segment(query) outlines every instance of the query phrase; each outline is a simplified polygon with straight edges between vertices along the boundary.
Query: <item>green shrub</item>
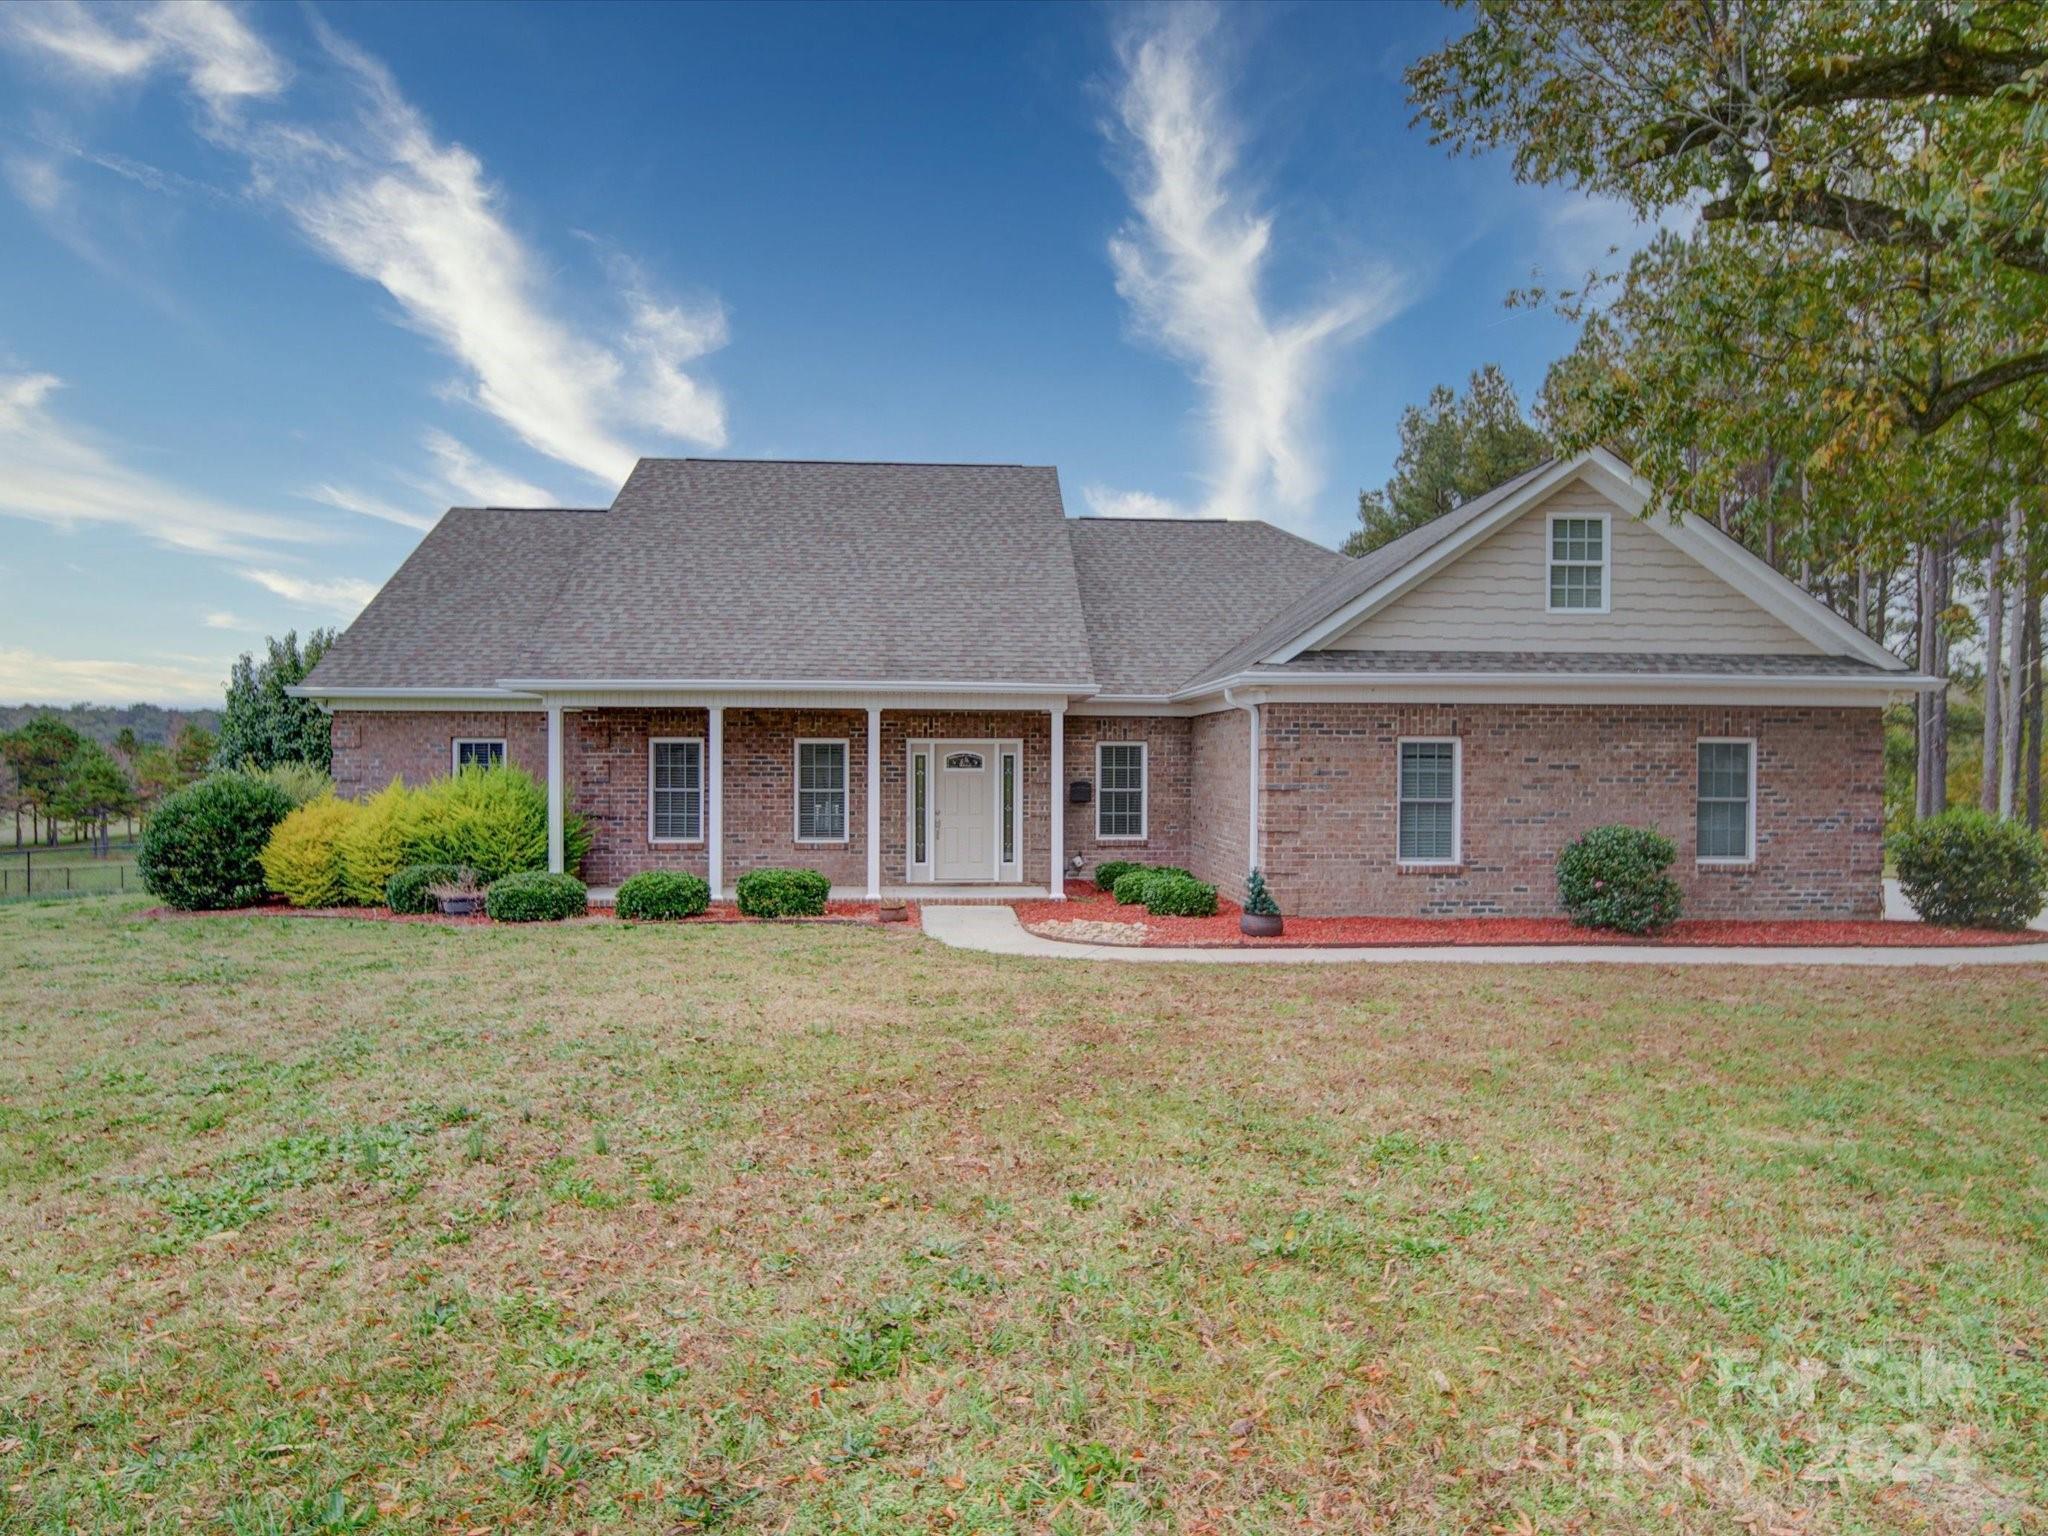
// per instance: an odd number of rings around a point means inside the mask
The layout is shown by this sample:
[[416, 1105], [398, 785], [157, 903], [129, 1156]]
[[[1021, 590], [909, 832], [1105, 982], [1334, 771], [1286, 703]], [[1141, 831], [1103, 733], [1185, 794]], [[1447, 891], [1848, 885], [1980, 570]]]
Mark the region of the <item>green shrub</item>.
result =
[[[482, 881], [495, 881], [506, 875], [547, 869], [547, 809], [545, 789], [523, 770], [505, 763], [486, 767], [471, 766], [454, 775], [431, 782], [418, 792], [417, 814], [405, 842], [405, 861], [456, 864], [472, 869]], [[582, 818], [568, 813], [564, 825], [565, 870], [578, 870], [590, 843]]]
[[1212, 917], [1217, 909], [1217, 892], [1214, 886], [1175, 872], [1155, 872], [1147, 888], [1145, 907], [1149, 914], [1161, 917]]
[[344, 898], [360, 905], [373, 905], [387, 900], [389, 883], [396, 872], [408, 863], [407, 847], [419, 818], [420, 794], [397, 779], [360, 805], [358, 813], [342, 833], [339, 849], [340, 876]]
[[1115, 880], [1111, 888], [1115, 901], [1121, 905], [1144, 904], [1151, 883], [1157, 872], [1145, 866], [1138, 866], [1128, 869]]
[[759, 869], [741, 876], [734, 888], [739, 911], [744, 915], [756, 917], [816, 916], [824, 914], [830, 881], [822, 873], [805, 869]]
[[1255, 867], [1248, 874], [1246, 881], [1246, 895], [1242, 910], [1248, 915], [1277, 917], [1281, 915], [1280, 910], [1268, 887], [1261, 870]]
[[1979, 810], [1958, 808], [1909, 826], [1889, 842], [1901, 887], [1922, 920], [1947, 926], [2021, 930], [2041, 912], [2048, 893], [2048, 850], [2040, 836], [2018, 821], [2001, 821]]
[[1097, 864], [1094, 874], [1094, 881], [1099, 890], [1112, 891], [1118, 879], [1130, 872], [1143, 870], [1147, 867], [1140, 862], [1125, 860], [1106, 860]]
[[284, 793], [295, 808], [307, 805], [334, 792], [333, 780], [325, 769], [315, 764], [302, 761], [279, 761], [267, 767], [256, 767], [253, 760], [245, 759], [240, 770], [248, 776], [271, 784]]
[[699, 915], [707, 909], [710, 897], [709, 884], [699, 876], [681, 872], [656, 870], [643, 872], [630, 877], [618, 886], [615, 910], [619, 918], [641, 920], [682, 919]]
[[341, 841], [360, 808], [352, 802], [334, 798], [331, 793], [299, 806], [275, 826], [260, 857], [267, 887], [294, 906], [304, 908], [333, 906], [344, 900], [339, 855]]
[[459, 865], [423, 864], [404, 865], [392, 873], [386, 882], [386, 904], [393, 913], [409, 915], [430, 914], [438, 910], [432, 887], [458, 882], [466, 873]]
[[492, 919], [504, 922], [558, 921], [587, 912], [587, 891], [581, 881], [568, 874], [528, 871], [506, 875], [492, 882], [486, 894], [485, 911]]
[[1618, 825], [1595, 827], [1564, 848], [1556, 864], [1560, 902], [1575, 925], [1635, 934], [1648, 933], [1677, 919], [1681, 909], [1681, 892], [1667, 872], [1677, 854], [1672, 841], [1653, 829]]
[[248, 905], [263, 899], [265, 882], [260, 858], [272, 831], [292, 810], [288, 797], [274, 785], [231, 771], [211, 776], [167, 797], [155, 809], [144, 830], [137, 866], [146, 889], [173, 907], [189, 910], [211, 910]]

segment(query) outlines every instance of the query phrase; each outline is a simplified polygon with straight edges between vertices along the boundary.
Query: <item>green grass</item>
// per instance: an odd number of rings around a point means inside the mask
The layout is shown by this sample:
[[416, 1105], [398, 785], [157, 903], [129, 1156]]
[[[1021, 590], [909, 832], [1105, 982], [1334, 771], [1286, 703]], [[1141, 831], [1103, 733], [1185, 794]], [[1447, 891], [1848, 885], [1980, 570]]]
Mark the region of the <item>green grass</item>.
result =
[[144, 920], [135, 899], [0, 909], [0, 1530], [574, 1532], [2014, 1531], [2038, 1528], [2048, 1491], [2048, 978], [2041, 972], [1088, 966], [963, 956], [913, 936], [825, 928], [580, 925], [503, 930], [268, 918]]

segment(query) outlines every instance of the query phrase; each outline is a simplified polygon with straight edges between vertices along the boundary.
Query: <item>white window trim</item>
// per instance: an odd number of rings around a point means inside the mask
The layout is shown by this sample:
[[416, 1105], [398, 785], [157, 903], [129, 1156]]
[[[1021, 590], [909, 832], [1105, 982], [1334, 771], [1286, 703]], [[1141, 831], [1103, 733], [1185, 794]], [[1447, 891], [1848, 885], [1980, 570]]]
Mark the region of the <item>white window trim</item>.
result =
[[[1149, 837], [1149, 744], [1143, 741], [1118, 740], [1114, 741], [1103, 740], [1096, 743], [1095, 754], [1096, 813], [1094, 819], [1095, 841], [1099, 843], [1133, 844], [1146, 842]], [[1139, 750], [1140, 790], [1140, 831], [1136, 834], [1107, 834], [1102, 831], [1103, 799], [1103, 757], [1106, 747], [1133, 747]]]
[[[1611, 514], [1604, 511], [1560, 512], [1547, 514], [1545, 529], [1543, 588], [1547, 613], [1566, 615], [1587, 615], [1611, 613], [1613, 552]], [[1559, 607], [1552, 603], [1552, 574], [1559, 564], [1572, 567], [1591, 565], [1589, 561], [1558, 561], [1555, 556], [1555, 525], [1560, 521], [1597, 521], [1602, 525], [1601, 602], [1597, 607]]]
[[461, 751], [462, 747], [495, 746], [498, 750], [500, 763], [509, 761], [507, 750], [507, 741], [503, 738], [454, 738], [451, 742], [451, 773], [459, 772], [461, 767]]
[[[701, 846], [707, 841], [703, 829], [707, 827], [709, 808], [708, 775], [709, 767], [703, 737], [650, 737], [648, 741], [647, 764], [647, 841], [652, 846]], [[699, 752], [699, 769], [698, 802], [700, 834], [694, 838], [663, 838], [655, 835], [655, 788], [654, 784], [656, 747], [668, 744], [695, 744]]]
[[[1396, 779], [1395, 810], [1396, 864], [1402, 868], [1452, 868], [1462, 866], [1462, 739], [1458, 737], [1430, 736], [1397, 738], [1395, 767]], [[1441, 859], [1415, 859], [1401, 857], [1399, 811], [1403, 802], [1401, 776], [1402, 749], [1408, 744], [1451, 745], [1453, 749], [1453, 793], [1452, 797], [1453, 835], [1451, 856]]]
[[[1696, 864], [1704, 866], [1747, 867], [1756, 864], [1759, 765], [1756, 739], [1752, 737], [1701, 737], [1696, 739], [1694, 761], [1694, 844]], [[1704, 745], [1744, 745], [1748, 754], [1747, 784], [1746, 851], [1742, 856], [1701, 856], [1698, 852], [1698, 809], [1700, 797], [1698, 747]]]
[[[850, 738], [797, 738], [792, 745], [792, 831], [794, 844], [805, 846], [842, 846], [851, 844], [851, 763]], [[842, 783], [840, 792], [843, 800], [842, 826], [847, 830], [839, 837], [805, 837], [800, 834], [801, 822], [800, 810], [802, 789], [800, 772], [801, 752], [804, 746], [835, 745], [842, 749]]]

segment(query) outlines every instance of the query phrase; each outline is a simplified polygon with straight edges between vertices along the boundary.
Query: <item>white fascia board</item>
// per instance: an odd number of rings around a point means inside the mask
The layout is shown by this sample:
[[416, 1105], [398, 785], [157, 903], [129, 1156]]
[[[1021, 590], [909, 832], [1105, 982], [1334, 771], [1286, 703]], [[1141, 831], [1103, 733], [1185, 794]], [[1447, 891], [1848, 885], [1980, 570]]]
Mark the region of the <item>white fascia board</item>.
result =
[[1837, 675], [1763, 676], [1740, 674], [1539, 674], [1521, 673], [1383, 673], [1354, 678], [1287, 679], [1247, 672], [1211, 686], [1218, 696], [1226, 683], [1243, 702], [1427, 702], [1489, 704], [1688, 704], [1795, 705], [1815, 707], [1876, 707], [1942, 686], [1940, 678], [1895, 674], [1847, 677]]
[[[1280, 665], [1319, 645], [1406, 593], [1466, 550], [1510, 522], [1535, 503], [1581, 475], [1593, 457], [1591, 452], [1562, 462], [1453, 535], [1439, 542], [1263, 659], [1267, 664]], [[1605, 479], [1613, 477], [1601, 466]], [[1631, 512], [1641, 509], [1638, 500]]]
[[393, 687], [323, 688], [292, 684], [284, 690], [287, 696], [309, 700], [329, 706], [405, 708], [418, 709], [488, 706], [500, 709], [540, 709], [538, 695], [499, 688]]
[[581, 693], [767, 692], [772, 691], [823, 692], [856, 694], [895, 693], [1012, 694], [1057, 698], [1092, 696], [1099, 691], [1095, 683], [1015, 683], [949, 680], [739, 679], [726, 678], [630, 679], [508, 679], [499, 681], [498, 688], [536, 694]]

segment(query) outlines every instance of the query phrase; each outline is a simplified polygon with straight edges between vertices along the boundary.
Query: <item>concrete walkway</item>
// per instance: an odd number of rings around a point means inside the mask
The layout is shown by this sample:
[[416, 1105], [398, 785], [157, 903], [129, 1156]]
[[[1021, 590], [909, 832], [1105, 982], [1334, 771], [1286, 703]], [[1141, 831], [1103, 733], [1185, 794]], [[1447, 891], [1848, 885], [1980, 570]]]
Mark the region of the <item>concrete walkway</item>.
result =
[[[1295, 965], [1345, 963], [1460, 964], [1645, 964], [1650, 965], [1938, 967], [2048, 964], [2048, 942], [1968, 947], [1725, 947], [1609, 944], [1541, 946], [1412, 946], [1230, 949], [1091, 945], [1049, 939], [1025, 931], [1011, 907], [926, 904], [922, 908], [922, 927], [928, 935], [950, 946], [996, 954], [1148, 964], [1175, 963]], [[1911, 909], [1887, 881], [1887, 918], [1911, 918]], [[2048, 913], [2033, 926], [2048, 927]]]

